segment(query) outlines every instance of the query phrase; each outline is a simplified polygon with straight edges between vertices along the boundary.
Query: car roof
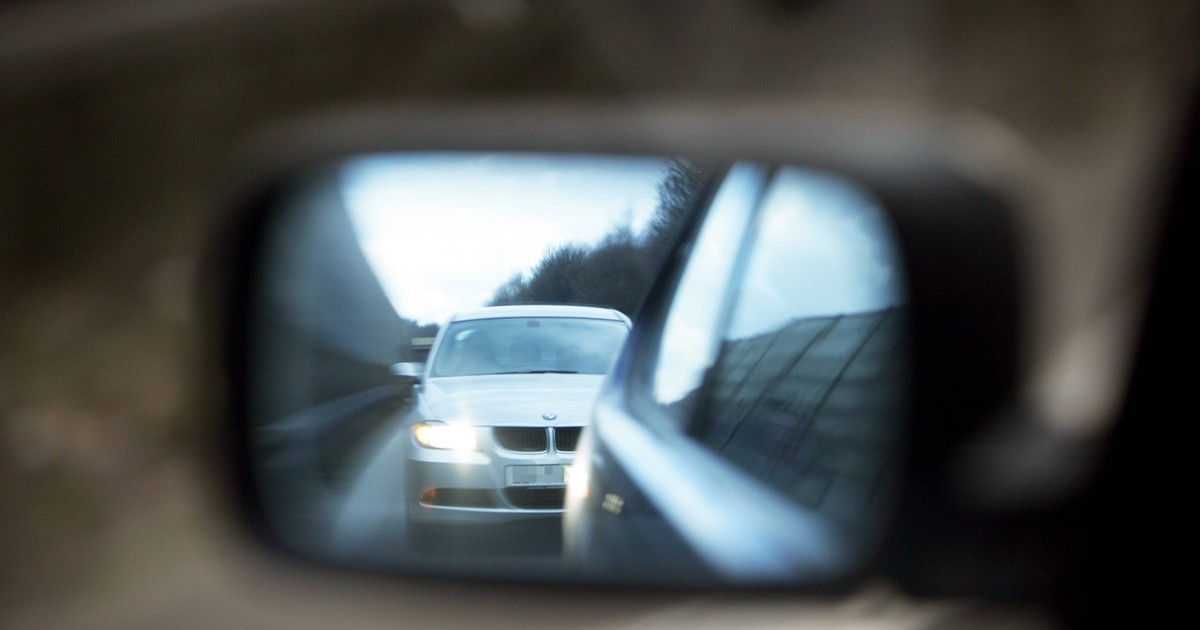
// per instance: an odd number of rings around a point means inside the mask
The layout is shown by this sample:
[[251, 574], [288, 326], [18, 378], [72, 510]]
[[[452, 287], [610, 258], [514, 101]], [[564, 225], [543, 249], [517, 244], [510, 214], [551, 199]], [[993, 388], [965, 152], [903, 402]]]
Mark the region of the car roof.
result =
[[486, 307], [457, 312], [448, 321], [453, 322], [468, 320], [519, 317], [571, 317], [622, 321], [628, 325], [630, 321], [628, 317], [614, 309], [588, 306], [568, 305], [529, 305], [513, 305]]

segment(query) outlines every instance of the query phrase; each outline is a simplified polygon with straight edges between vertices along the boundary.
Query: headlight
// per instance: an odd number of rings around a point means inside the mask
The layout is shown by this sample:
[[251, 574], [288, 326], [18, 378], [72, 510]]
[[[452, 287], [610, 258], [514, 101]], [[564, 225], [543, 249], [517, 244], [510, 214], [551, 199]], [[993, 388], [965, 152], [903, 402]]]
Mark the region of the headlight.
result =
[[434, 422], [422, 422], [413, 426], [412, 430], [414, 438], [424, 447], [462, 451], [474, 450], [476, 446], [476, 441], [474, 429], [468, 426], [447, 424]]
[[567, 481], [567, 492], [568, 500], [582, 501], [586, 499], [589, 493], [590, 477], [587, 466], [587, 462], [582, 462], [577, 460], [566, 469]]

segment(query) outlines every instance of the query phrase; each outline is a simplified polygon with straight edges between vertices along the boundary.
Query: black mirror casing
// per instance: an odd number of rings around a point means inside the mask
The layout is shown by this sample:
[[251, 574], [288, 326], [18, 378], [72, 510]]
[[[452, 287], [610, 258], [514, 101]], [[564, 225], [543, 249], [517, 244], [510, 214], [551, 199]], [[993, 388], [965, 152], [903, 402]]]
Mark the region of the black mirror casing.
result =
[[[1004, 515], [976, 513], [952, 490], [950, 466], [966, 441], [1012, 401], [1016, 380], [1019, 287], [1013, 226], [1003, 198], [970, 175], [946, 149], [945, 138], [937, 129], [776, 112], [677, 110], [657, 107], [578, 110], [524, 106], [503, 106], [468, 110], [371, 111], [317, 117], [267, 133], [237, 171], [257, 173], [241, 186], [232, 225], [221, 236], [213, 256], [216, 281], [226, 297], [218, 314], [228, 392], [228, 429], [218, 446], [232, 473], [230, 486], [243, 519], [257, 538], [277, 549], [311, 557], [297, 541], [281, 536], [271, 517], [254, 461], [259, 455], [250, 424], [249, 349], [254, 345], [252, 317], [260, 287], [263, 239], [277, 219], [273, 214], [304, 172], [354, 154], [384, 151], [461, 151], [579, 152], [633, 155], [685, 155], [712, 164], [743, 158], [784, 162], [836, 173], [860, 183], [880, 201], [894, 230], [908, 279], [911, 370], [901, 475], [897, 485], [896, 506], [877, 551], [851, 575], [807, 588], [842, 590], [873, 576], [889, 576], [914, 592], [952, 594], [1028, 590], [1013, 582], [990, 583], [982, 566], [1005, 555], [994, 534], [1006, 532]], [[642, 309], [648, 318], [657, 307], [655, 298], [671, 281], [670, 272], [661, 274]], [[960, 580], [964, 572], [985, 576], [983, 583]], [[414, 566], [417, 573], [439, 573], [436, 567]], [[392, 379], [414, 380], [413, 375], [392, 373]], [[338, 566], [335, 557], [314, 557]]]

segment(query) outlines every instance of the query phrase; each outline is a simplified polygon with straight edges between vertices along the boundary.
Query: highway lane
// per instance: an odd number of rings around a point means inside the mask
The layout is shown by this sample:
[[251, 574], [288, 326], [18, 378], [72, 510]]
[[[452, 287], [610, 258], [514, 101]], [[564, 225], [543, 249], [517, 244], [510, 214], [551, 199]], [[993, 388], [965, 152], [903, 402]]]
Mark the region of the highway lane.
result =
[[375, 568], [407, 567], [422, 572], [445, 572], [485, 576], [494, 574], [515, 575], [528, 578], [561, 577], [563, 572], [561, 518], [520, 520], [505, 524], [413, 525], [408, 522], [405, 476], [406, 452], [410, 444], [409, 430], [404, 420], [406, 409], [389, 418], [373, 435], [366, 437], [356, 459], [345, 464], [347, 477], [341, 501], [333, 509], [329, 553], [333, 558]]

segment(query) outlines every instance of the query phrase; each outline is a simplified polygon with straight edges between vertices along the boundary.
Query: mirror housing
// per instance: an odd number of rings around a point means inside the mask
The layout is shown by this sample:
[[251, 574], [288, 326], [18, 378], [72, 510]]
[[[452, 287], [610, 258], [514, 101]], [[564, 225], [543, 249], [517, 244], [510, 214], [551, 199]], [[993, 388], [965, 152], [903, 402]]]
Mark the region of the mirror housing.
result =
[[[989, 576], [986, 571], [972, 571], [973, 582], [961, 579], [962, 569], [990, 561], [977, 553], [982, 539], [996, 533], [994, 518], [976, 512], [952, 489], [950, 465], [970, 437], [1012, 401], [1016, 376], [1017, 288], [1013, 228], [1003, 199], [984, 183], [1005, 179], [1005, 169], [987, 170], [993, 163], [955, 152], [947, 138], [964, 136], [909, 121], [733, 107], [707, 111], [642, 106], [580, 109], [520, 105], [458, 110], [364, 111], [306, 119], [266, 134], [238, 171], [257, 173], [241, 190], [236, 226], [223, 238], [228, 256], [221, 277], [229, 288], [226, 316], [226, 360], [231, 386], [229, 449], [236, 475], [234, 483], [248, 522], [265, 542], [288, 552], [343, 566], [337, 554], [315, 553], [303, 541], [282, 536], [265, 497], [262, 477], [251, 463], [257, 456], [248, 411], [257, 403], [248, 389], [246, 349], [252, 345], [250, 309], [260, 280], [251, 272], [262, 263], [260, 244], [279, 206], [303, 175], [353, 155], [385, 151], [497, 151], [683, 155], [713, 163], [745, 157], [829, 171], [862, 184], [880, 199], [895, 229], [908, 277], [911, 318], [911, 393], [903, 441], [907, 449], [898, 473], [897, 502], [903, 507], [890, 518], [877, 553], [837, 584], [855, 584], [871, 576], [886, 575], [922, 592], [978, 593], [1014, 576]], [[494, 566], [479, 567], [467, 562], [448, 565], [412, 563], [411, 572], [509, 578], [517, 575]], [[393, 365], [392, 376], [408, 380], [412, 374]]]

